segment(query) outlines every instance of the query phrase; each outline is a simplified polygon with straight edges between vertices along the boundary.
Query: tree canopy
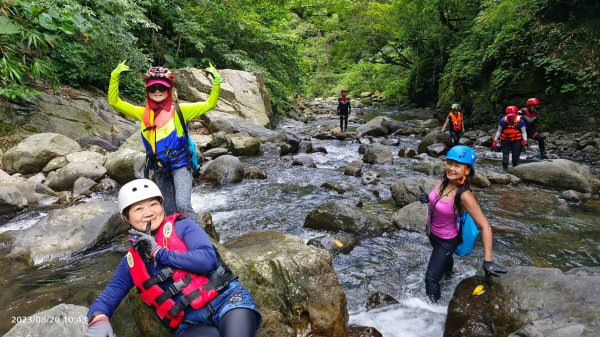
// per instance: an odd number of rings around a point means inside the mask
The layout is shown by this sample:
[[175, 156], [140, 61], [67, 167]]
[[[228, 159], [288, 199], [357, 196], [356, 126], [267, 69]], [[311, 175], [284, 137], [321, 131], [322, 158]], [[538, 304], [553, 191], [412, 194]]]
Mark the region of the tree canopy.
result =
[[[234, 0], [222, 1], [200, 0], [28, 0], [4, 0], [0, 5], [0, 96], [14, 99], [35, 94], [40, 79], [52, 85], [91, 86], [106, 89], [111, 69], [124, 59], [139, 75], [150, 65], [206, 67], [210, 61], [218, 67], [244, 70], [263, 73], [276, 113], [284, 113], [293, 93], [302, 93], [308, 97], [336, 95], [342, 87], [347, 88], [352, 96], [364, 91], [381, 91], [389, 105], [407, 104], [435, 107], [442, 115], [453, 102], [462, 103], [468, 123], [489, 124], [506, 104], [522, 105], [526, 98], [536, 95], [553, 110], [543, 122], [549, 127], [564, 127], [559, 111], [568, 110], [585, 125], [591, 116], [598, 118], [600, 71], [600, 3], [593, 0], [307, 0]], [[139, 77], [127, 76], [122, 85], [123, 94], [135, 99], [143, 99]], [[569, 123], [574, 129], [582, 123]]]

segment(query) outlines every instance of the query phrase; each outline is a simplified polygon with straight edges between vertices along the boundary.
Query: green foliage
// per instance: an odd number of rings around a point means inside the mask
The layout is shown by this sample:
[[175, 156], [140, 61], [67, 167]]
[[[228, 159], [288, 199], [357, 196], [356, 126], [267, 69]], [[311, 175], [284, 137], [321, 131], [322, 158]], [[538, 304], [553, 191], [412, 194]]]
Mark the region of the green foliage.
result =
[[[451, 54], [441, 79], [439, 106], [446, 106], [457, 100], [474, 113], [470, 118], [477, 123], [489, 123], [506, 105], [513, 104], [522, 106], [526, 98], [536, 96], [549, 107], [542, 121], [544, 128], [564, 128], [563, 118], [553, 116], [562, 114], [569, 106], [581, 104], [586, 105], [598, 105], [599, 73], [597, 56], [600, 51], [598, 20], [592, 13], [592, 9], [600, 9], [597, 4], [589, 1], [570, 1], [548, 0], [543, 1], [489, 0], [484, 3], [472, 29]], [[571, 125], [576, 125], [587, 118], [574, 120]]]

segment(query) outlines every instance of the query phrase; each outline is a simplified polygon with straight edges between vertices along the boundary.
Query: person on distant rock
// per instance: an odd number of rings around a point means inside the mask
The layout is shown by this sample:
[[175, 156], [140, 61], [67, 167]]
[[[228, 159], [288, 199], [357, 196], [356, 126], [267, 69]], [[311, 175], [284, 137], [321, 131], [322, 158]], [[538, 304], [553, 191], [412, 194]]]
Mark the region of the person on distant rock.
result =
[[215, 68], [211, 65], [206, 69], [213, 77], [213, 84], [209, 98], [206, 102], [174, 104], [172, 93], [175, 77], [167, 67], [150, 67], [144, 76], [147, 106], [136, 106], [122, 100], [119, 96], [119, 79], [122, 72], [130, 70], [123, 60], [112, 72], [108, 92], [108, 101], [110, 105], [125, 115], [140, 121], [142, 139], [147, 154], [145, 177], [149, 177], [149, 171], [154, 171], [156, 178], [156, 182], [165, 197], [165, 209], [168, 214], [181, 212], [192, 218], [196, 217], [191, 204], [191, 193], [193, 181], [193, 172], [197, 170], [197, 162], [194, 158], [196, 149], [194, 144], [187, 135], [187, 122], [202, 115], [216, 106], [220, 91], [221, 77]]
[[429, 260], [425, 277], [425, 287], [428, 300], [434, 303], [438, 301], [441, 295], [440, 282], [443, 276], [451, 276], [453, 271], [453, 257], [456, 247], [461, 244], [462, 238], [458, 223], [459, 217], [463, 211], [468, 212], [481, 232], [483, 247], [483, 263], [482, 267], [486, 276], [492, 275], [497, 276], [506, 273], [506, 269], [493, 263], [492, 258], [492, 229], [481, 209], [470, 188], [470, 184], [475, 174], [474, 167], [476, 160], [476, 152], [468, 146], [460, 145], [450, 149], [446, 156], [444, 174], [441, 180], [428, 195], [423, 191], [419, 199], [421, 203], [428, 203], [427, 226], [426, 232], [433, 249]]
[[504, 171], [508, 171], [509, 156], [512, 152], [512, 166], [515, 167], [518, 165], [522, 146], [527, 148], [528, 144], [527, 136], [525, 124], [521, 118], [522, 117], [517, 115], [519, 109], [515, 106], [508, 106], [506, 109], [506, 116], [499, 121], [498, 128], [492, 143], [492, 149], [495, 149], [498, 145], [498, 139], [500, 139], [500, 144], [502, 152], [502, 166]]
[[342, 88], [341, 93], [341, 97], [338, 98], [337, 114], [339, 115], [340, 119], [340, 128], [342, 132], [347, 131], [348, 118], [351, 111], [351, 106], [349, 98], [347, 96], [347, 90]]
[[440, 132], [444, 132], [448, 129], [453, 140], [453, 145], [455, 146], [459, 145], [459, 141], [461, 136], [465, 131], [463, 119], [463, 115], [461, 111], [461, 107], [458, 103], [454, 103], [451, 107], [451, 111], [450, 111], [446, 120]]
[[167, 217], [163, 208], [163, 197], [157, 185], [148, 179], [137, 179], [126, 184], [119, 190], [118, 203], [121, 217], [131, 225], [131, 246], [102, 292], [92, 303], [87, 315], [89, 321], [85, 337], [114, 336], [110, 320], [118, 306], [134, 286], [142, 300], [153, 309], [162, 323], [181, 337], [254, 337], [261, 324], [262, 318], [250, 293], [244, 288], [230, 269], [221, 259], [206, 233], [198, 224], [178, 212]]
[[538, 117], [540, 109], [540, 100], [534, 97], [530, 98], [526, 101], [526, 107], [519, 110], [519, 114], [525, 122], [527, 137], [529, 139], [535, 139], [538, 143], [540, 154], [540, 159], [548, 159], [545, 149], [544, 137], [539, 133], [537, 131], [537, 127]]

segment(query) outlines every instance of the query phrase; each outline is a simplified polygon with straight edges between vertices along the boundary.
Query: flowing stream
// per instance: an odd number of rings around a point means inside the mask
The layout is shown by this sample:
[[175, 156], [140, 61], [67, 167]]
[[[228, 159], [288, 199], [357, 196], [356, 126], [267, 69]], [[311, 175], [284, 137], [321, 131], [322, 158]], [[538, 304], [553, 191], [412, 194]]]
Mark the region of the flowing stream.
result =
[[[419, 137], [401, 136], [399, 146], [390, 146], [395, 158], [393, 165], [365, 165], [362, 172], [375, 171], [381, 173], [381, 181], [376, 185], [363, 185], [360, 178], [345, 176], [343, 170], [352, 160], [361, 159], [356, 142], [312, 139], [313, 147], [325, 147], [328, 154], [318, 153], [309, 154], [317, 165], [317, 169], [291, 165], [291, 161], [277, 158], [254, 157], [242, 159], [245, 164], [258, 166], [267, 172], [267, 180], [245, 180], [238, 184], [215, 187], [205, 184], [194, 187], [192, 201], [195, 211], [210, 211], [222, 242], [252, 231], [276, 230], [295, 235], [307, 240], [326, 233], [302, 228], [307, 213], [326, 201], [360, 197], [368, 211], [391, 216], [397, 209], [391, 197], [389, 184], [400, 177], [418, 177], [423, 175], [411, 169], [418, 159], [398, 158], [398, 148], [417, 148]], [[424, 275], [431, 247], [425, 234], [398, 231], [363, 240], [349, 255], [337, 255], [332, 262], [347, 297], [351, 325], [375, 326], [385, 337], [442, 336], [448, 303], [455, 287], [463, 278], [479, 273], [482, 260], [481, 242], [469, 257], [455, 259], [455, 276], [442, 283], [442, 298], [439, 304], [432, 305], [425, 302]], [[525, 265], [558, 268], [564, 271], [577, 266], [600, 266], [600, 200], [593, 199], [581, 205], [567, 203], [558, 198], [558, 191], [527, 184], [496, 186], [490, 189], [474, 189], [484, 213], [494, 228], [494, 260], [507, 266]], [[0, 284], [4, 287], [0, 297], [0, 334], [11, 328], [15, 316], [27, 316], [62, 302], [89, 305], [97, 292], [110, 277], [126, 249], [126, 237], [120, 237], [99, 250], [79, 256], [63, 264], [30, 268], [3, 260], [1, 264]], [[46, 213], [34, 211], [26, 211], [0, 224], [0, 232], [28, 228]], [[312, 121], [306, 125], [292, 123], [279, 125], [307, 137], [319, 130], [328, 130], [338, 125], [338, 119]], [[365, 305], [368, 296], [376, 291], [391, 294], [400, 304], [366, 312]], [[484, 148], [475, 148], [481, 160], [477, 167], [500, 171], [499, 157]], [[365, 115], [365, 119], [384, 114], [397, 119], [411, 119], [407, 115], [393, 111], [373, 111]], [[319, 187], [326, 182], [338, 183], [347, 190], [342, 194]], [[94, 197], [113, 200], [117, 197], [112, 194]], [[350, 130], [358, 125], [349, 124]]]

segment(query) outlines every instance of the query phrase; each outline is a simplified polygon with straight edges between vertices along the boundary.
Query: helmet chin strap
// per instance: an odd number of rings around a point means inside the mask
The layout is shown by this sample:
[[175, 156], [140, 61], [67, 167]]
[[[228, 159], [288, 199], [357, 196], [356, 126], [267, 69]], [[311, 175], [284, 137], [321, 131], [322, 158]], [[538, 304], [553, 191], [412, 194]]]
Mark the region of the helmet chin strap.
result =
[[148, 220], [146, 226], [146, 234], [151, 234], [151, 220]]
[[466, 178], [467, 178], [465, 174], [464, 176], [462, 176], [459, 180], [458, 178], [457, 182], [459, 185], [464, 185], [465, 181], [466, 183]]

